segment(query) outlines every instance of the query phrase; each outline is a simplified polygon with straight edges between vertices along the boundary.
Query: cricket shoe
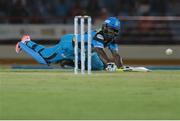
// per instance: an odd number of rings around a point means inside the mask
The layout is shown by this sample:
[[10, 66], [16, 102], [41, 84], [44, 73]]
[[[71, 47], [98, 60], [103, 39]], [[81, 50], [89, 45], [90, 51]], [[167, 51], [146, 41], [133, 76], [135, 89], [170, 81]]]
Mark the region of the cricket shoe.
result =
[[[21, 37], [21, 42], [25, 44], [27, 42], [31, 40], [29, 35], [23, 35], [22, 39]], [[17, 54], [18, 53], [22, 50], [21, 49], [19, 45], [19, 41], [16, 45], [16, 46], [15, 50]]]

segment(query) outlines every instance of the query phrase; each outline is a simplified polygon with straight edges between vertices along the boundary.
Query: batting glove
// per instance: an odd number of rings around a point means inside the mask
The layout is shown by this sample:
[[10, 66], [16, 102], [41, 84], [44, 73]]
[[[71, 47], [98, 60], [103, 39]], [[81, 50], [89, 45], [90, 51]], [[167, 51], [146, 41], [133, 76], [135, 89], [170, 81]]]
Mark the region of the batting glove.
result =
[[117, 67], [115, 63], [111, 62], [109, 63], [107, 63], [106, 71], [112, 72], [116, 71]]

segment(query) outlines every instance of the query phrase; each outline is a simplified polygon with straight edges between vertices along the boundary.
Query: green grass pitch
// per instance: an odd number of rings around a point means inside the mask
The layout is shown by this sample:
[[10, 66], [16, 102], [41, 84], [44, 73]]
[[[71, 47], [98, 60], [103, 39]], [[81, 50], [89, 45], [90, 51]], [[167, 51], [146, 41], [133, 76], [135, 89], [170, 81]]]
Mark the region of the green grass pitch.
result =
[[22, 70], [0, 69], [0, 119], [40, 119], [44, 120], [57, 119], [104, 119], [102, 120], [120, 119], [180, 119], [180, 71], [155, 71], [146, 73], [144, 72], [121, 72], [115, 73], [99, 72], [95, 72], [91, 75], [74, 75], [73, 72], [66, 72], [55, 70]]

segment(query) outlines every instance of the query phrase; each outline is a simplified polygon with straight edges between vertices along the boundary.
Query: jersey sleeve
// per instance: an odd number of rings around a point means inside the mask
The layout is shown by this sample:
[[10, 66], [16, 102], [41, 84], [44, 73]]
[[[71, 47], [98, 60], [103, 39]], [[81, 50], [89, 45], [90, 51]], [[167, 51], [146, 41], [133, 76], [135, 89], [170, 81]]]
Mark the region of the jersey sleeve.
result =
[[92, 44], [93, 44], [93, 47], [100, 48], [104, 48], [104, 44], [98, 41], [94, 40]]
[[100, 34], [96, 34], [93, 38], [93, 39], [92, 43], [93, 47], [102, 48], [104, 48], [104, 42], [103, 44], [104, 37]]

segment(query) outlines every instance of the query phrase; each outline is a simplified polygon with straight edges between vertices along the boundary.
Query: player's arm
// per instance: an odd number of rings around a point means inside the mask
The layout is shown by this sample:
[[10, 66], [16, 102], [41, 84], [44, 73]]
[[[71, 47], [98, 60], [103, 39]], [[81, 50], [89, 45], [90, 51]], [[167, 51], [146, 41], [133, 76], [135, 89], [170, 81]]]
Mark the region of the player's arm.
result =
[[109, 50], [110, 49], [114, 59], [114, 61], [117, 67], [119, 68], [123, 67], [123, 63], [122, 58], [119, 53], [119, 48], [117, 44], [112, 44], [109, 46]]
[[105, 65], [106, 67], [108, 63], [111, 62], [104, 50], [105, 49], [101, 48], [96, 47], [95, 46], [94, 51], [98, 53], [96, 54], [98, 54], [100, 58], [103, 62]]
[[122, 58], [118, 52], [116, 51], [111, 51], [114, 58], [114, 61], [117, 67], [119, 68], [123, 67], [123, 63]]
[[103, 42], [104, 44], [104, 38], [101, 33], [99, 33], [95, 35], [93, 39], [94, 39], [93, 44], [93, 51], [97, 52], [98, 55], [101, 60], [104, 64], [105, 69], [107, 70], [111, 69], [110, 70], [114, 69], [115, 71], [116, 65], [113, 63], [112, 62], [109, 58], [104, 50], [104, 47], [105, 49]]
[[110, 60], [104, 50], [104, 46], [103, 41], [104, 43], [104, 38], [101, 33], [97, 33], [94, 37], [93, 40], [94, 38], [93, 45], [93, 51], [97, 52], [97, 53], [101, 60], [105, 65], [106, 68], [107, 64], [108, 63], [110, 62]]

